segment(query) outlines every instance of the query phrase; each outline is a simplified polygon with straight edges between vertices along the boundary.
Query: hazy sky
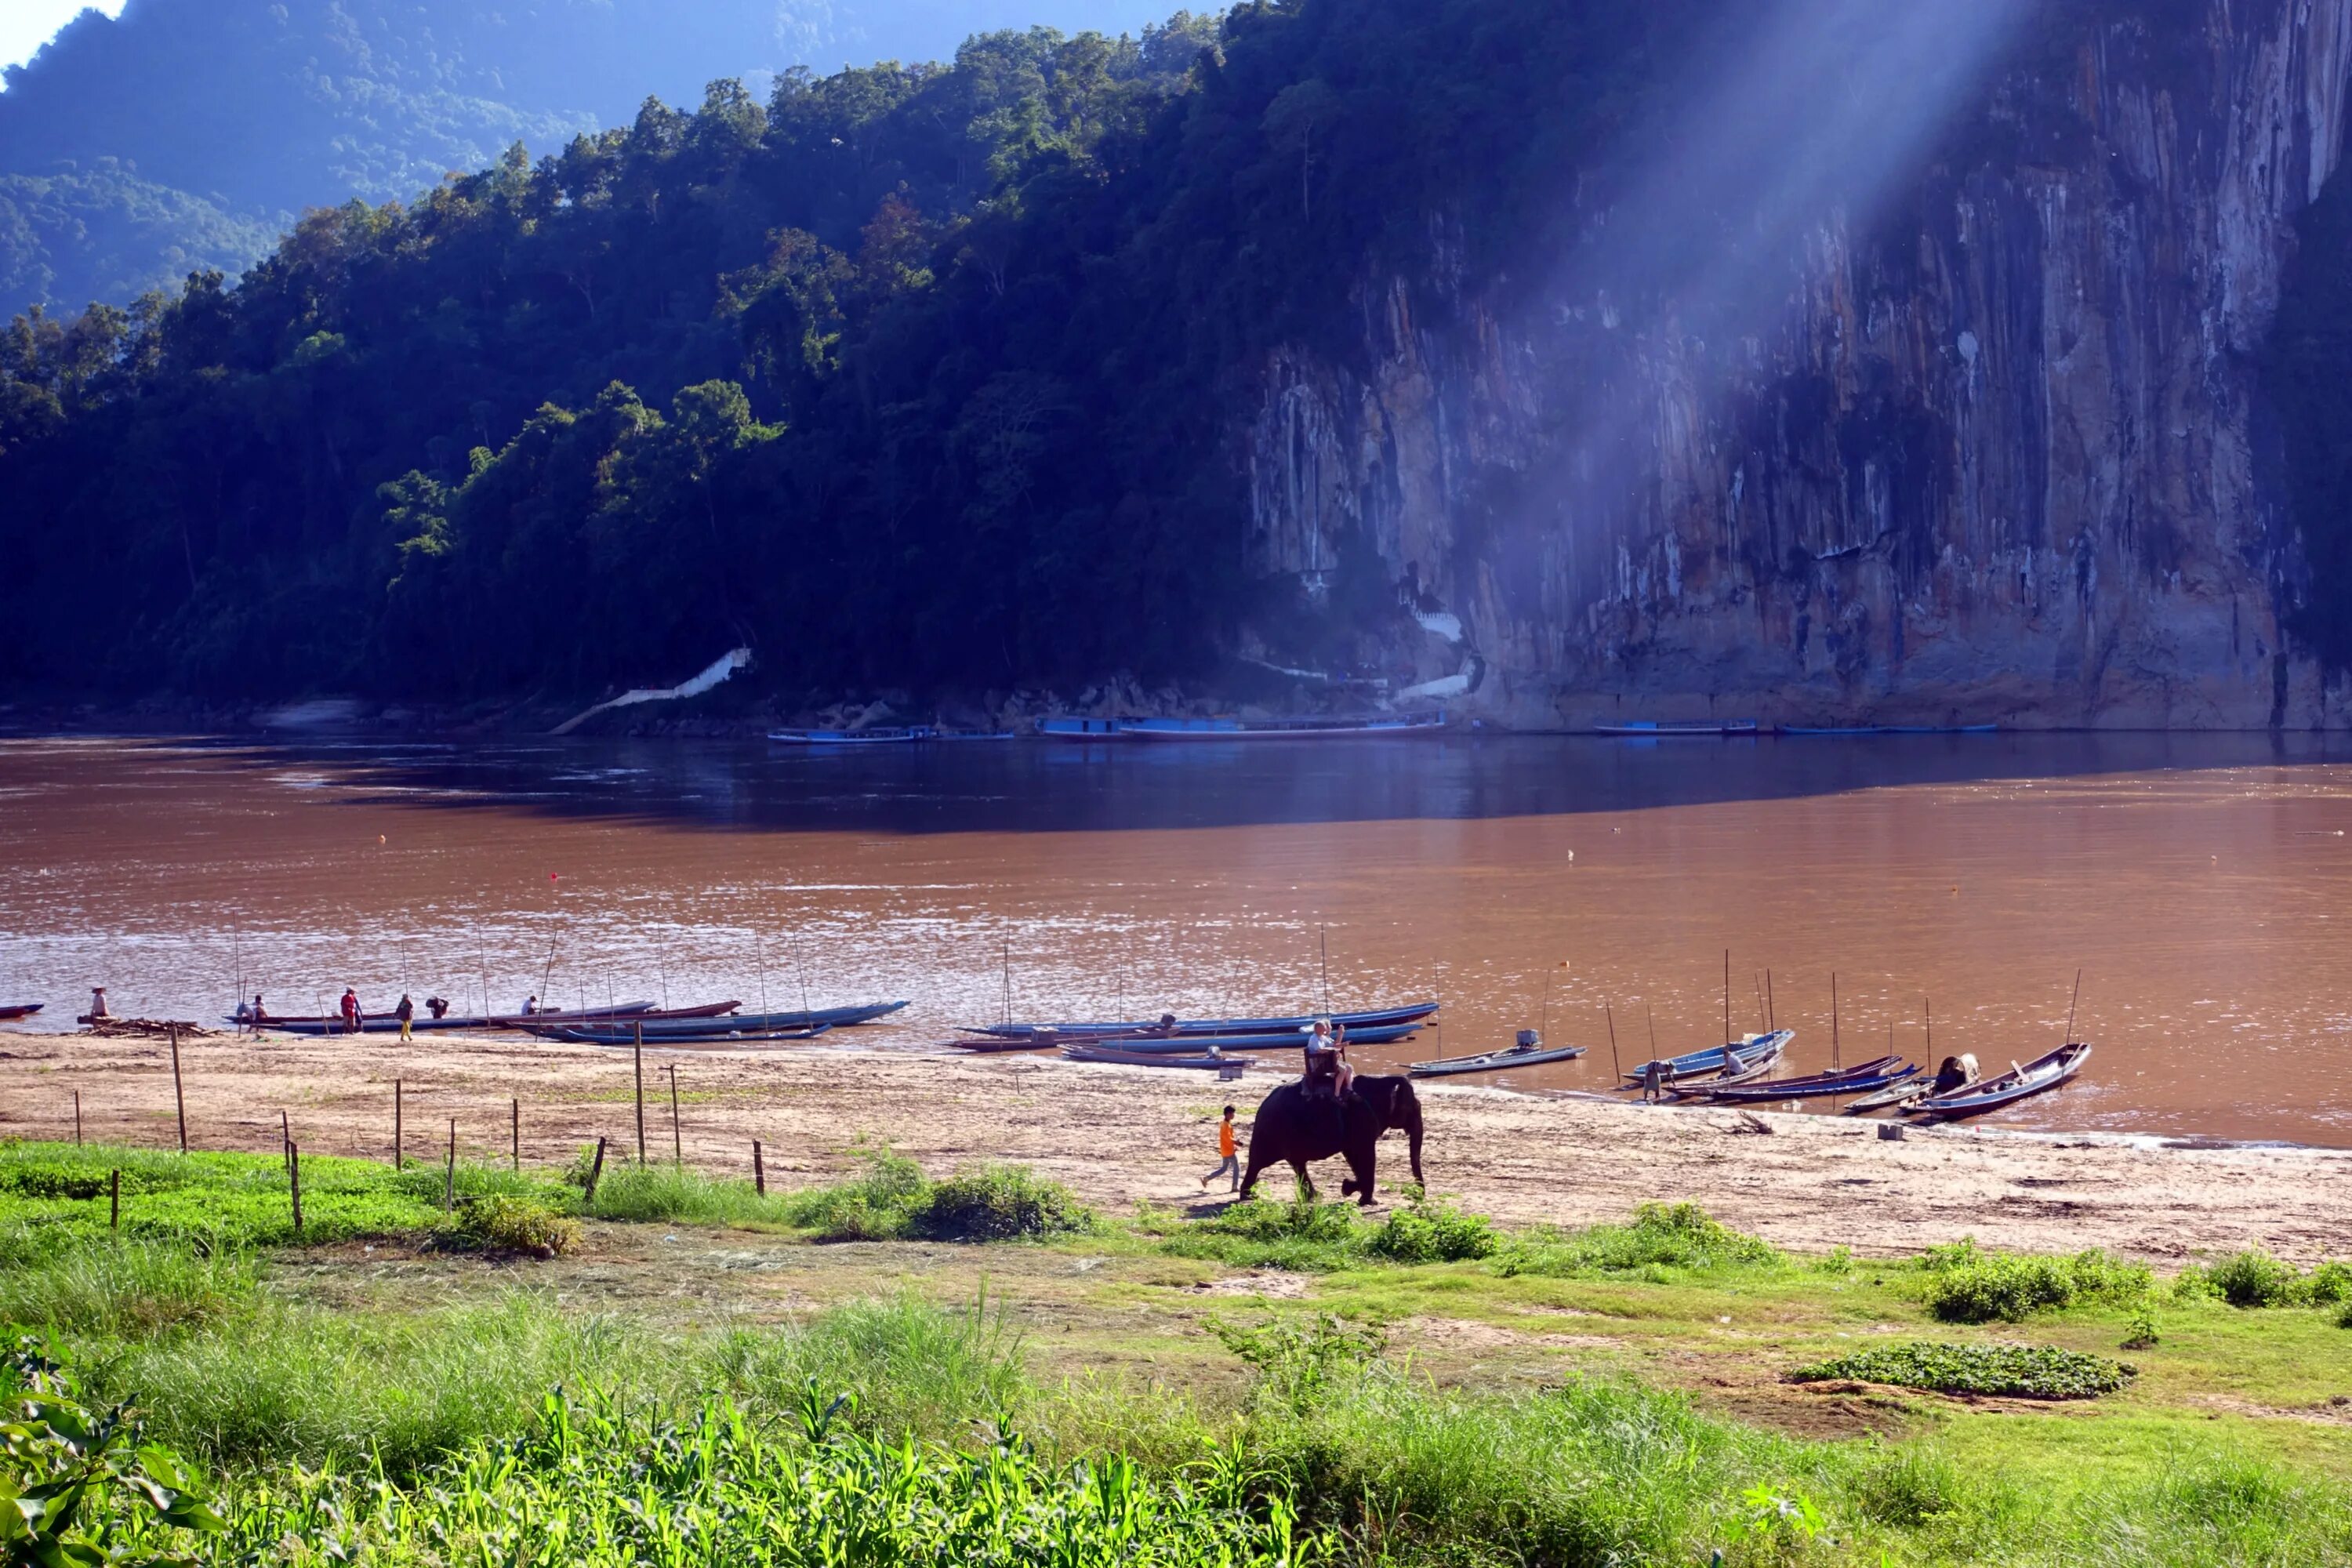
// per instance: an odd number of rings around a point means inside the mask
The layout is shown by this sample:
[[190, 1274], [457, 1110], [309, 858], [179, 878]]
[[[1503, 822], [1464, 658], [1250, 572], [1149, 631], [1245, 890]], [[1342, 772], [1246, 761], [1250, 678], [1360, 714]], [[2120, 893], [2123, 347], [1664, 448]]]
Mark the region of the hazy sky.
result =
[[0, 68], [26, 62], [61, 26], [84, 8], [96, 8], [113, 16], [121, 12], [125, 0], [0, 0]]

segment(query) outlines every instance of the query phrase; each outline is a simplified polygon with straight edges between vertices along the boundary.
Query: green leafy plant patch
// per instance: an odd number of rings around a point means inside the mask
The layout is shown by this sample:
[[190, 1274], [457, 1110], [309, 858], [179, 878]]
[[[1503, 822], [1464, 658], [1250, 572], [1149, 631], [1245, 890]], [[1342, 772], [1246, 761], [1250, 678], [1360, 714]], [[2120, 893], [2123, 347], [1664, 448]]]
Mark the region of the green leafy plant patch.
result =
[[1958, 1344], [1908, 1342], [1860, 1351], [1791, 1372], [1793, 1382], [1848, 1380], [1883, 1384], [1941, 1393], [2056, 1399], [2090, 1398], [2121, 1390], [2137, 1374], [2132, 1364], [2050, 1346]]

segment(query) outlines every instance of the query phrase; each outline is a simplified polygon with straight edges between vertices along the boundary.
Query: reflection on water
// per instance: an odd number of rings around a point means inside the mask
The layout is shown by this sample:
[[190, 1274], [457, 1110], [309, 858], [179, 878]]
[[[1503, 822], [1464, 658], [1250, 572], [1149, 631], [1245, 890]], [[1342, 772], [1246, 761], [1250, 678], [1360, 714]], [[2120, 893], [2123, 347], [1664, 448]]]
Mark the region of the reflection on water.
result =
[[925, 1045], [1006, 1009], [1024, 1016], [1307, 1010], [1329, 991], [1335, 1005], [1441, 993], [1443, 1035], [1372, 1053], [1372, 1066], [1503, 1045], [1523, 1026], [1593, 1047], [1585, 1060], [1470, 1083], [1596, 1089], [1610, 1079], [1610, 1026], [1623, 1058], [1714, 1043], [1723, 1029], [1723, 950], [1732, 950], [1734, 1027], [1770, 1015], [1799, 1031], [1789, 1071], [1901, 1049], [1968, 1050], [1992, 1070], [2058, 1042], [2075, 968], [2086, 970], [2080, 1034], [2100, 1047], [2084, 1084], [2002, 1115], [2006, 1126], [2124, 1128], [2352, 1143], [2352, 1016], [2336, 983], [2337, 917], [2352, 910], [2352, 755], [2315, 737], [2070, 735], [1625, 742], [1532, 737], [1190, 746], [971, 744], [826, 753], [667, 742], [447, 745], [27, 741], [0, 742], [0, 1001], [45, 1000], [61, 1023], [104, 981], [120, 1011], [210, 1016], [257, 988], [281, 1011], [321, 1009], [348, 982], [374, 1007], [406, 989], [509, 1008], [531, 992], [572, 1004], [622, 996], [832, 1002], [907, 995], [916, 1005], [859, 1042]]

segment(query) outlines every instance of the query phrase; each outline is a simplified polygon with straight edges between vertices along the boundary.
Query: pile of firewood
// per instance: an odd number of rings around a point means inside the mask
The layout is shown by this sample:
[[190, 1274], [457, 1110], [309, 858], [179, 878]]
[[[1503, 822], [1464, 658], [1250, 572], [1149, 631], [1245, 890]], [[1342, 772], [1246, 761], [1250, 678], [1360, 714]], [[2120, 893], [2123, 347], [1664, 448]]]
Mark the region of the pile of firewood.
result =
[[77, 1022], [86, 1026], [90, 1035], [101, 1037], [166, 1037], [175, 1030], [182, 1037], [201, 1037], [215, 1032], [188, 1022], [111, 1016], [99, 1017], [85, 1015], [78, 1017]]

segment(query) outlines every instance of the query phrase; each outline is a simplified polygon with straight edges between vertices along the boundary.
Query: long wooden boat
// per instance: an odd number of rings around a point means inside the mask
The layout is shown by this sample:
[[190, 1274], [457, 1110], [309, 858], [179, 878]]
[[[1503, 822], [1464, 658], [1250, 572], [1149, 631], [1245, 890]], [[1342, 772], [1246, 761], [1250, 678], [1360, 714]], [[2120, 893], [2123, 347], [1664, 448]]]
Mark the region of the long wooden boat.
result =
[[1118, 720], [1076, 717], [1056, 717], [1038, 721], [1035, 732], [1041, 737], [1058, 740], [1096, 741], [1117, 739], [1120, 733]]
[[1592, 732], [1605, 736], [1637, 739], [1751, 737], [1759, 733], [1758, 721], [1751, 720], [1638, 721], [1594, 725]]
[[1885, 725], [1831, 727], [1780, 725], [1776, 727], [1775, 734], [1787, 737], [1874, 737], [1896, 735], [1935, 735], [1993, 733], [1999, 731], [1999, 724], [1979, 724], [1943, 726], [1907, 725]]
[[1911, 1113], [1933, 1119], [1952, 1120], [1981, 1114], [2059, 1087], [2074, 1077], [2092, 1054], [2092, 1045], [2073, 1041], [2021, 1067], [2012, 1065], [2010, 1071], [1948, 1093], [1924, 1097], [1911, 1108]]
[[642, 1036], [647, 1041], [766, 1033], [823, 1026], [845, 1027], [866, 1024], [908, 1006], [905, 999], [887, 1002], [816, 1010], [743, 1014], [708, 1019], [608, 1020], [601, 1022], [531, 1020], [531, 1032], [564, 1031], [625, 1043]]
[[[744, 1033], [709, 1037], [648, 1037], [645, 1048], [658, 1051], [719, 1052], [749, 1046], [813, 1039], [830, 1033], [832, 1026], [821, 1025], [803, 1029]], [[546, 1037], [612, 1049], [635, 1048], [635, 1039], [615, 1039], [604, 1035], [573, 1031], [550, 1031]]]
[[1777, 1030], [1770, 1033], [1747, 1036], [1738, 1042], [1643, 1064], [1621, 1075], [1629, 1085], [1639, 1086], [1653, 1065], [1664, 1068], [1669, 1081], [1724, 1072], [1732, 1057], [1752, 1055], [1765, 1043], [1777, 1040], [1782, 1049], [1793, 1037], [1793, 1030]]
[[1143, 1053], [1105, 1046], [1074, 1044], [1064, 1047], [1060, 1054], [1067, 1060], [1095, 1064], [1214, 1070], [1237, 1074], [1245, 1069], [1248, 1058], [1225, 1055], [1221, 1052], [1184, 1053]]
[[1890, 1056], [1846, 1068], [1788, 1079], [1710, 1086], [1705, 1092], [1718, 1100], [1767, 1102], [1783, 1100], [1833, 1097], [1871, 1092], [1916, 1077], [1918, 1069], [1898, 1057]]
[[[1230, 1052], [1302, 1050], [1307, 1036], [1302, 1031], [1269, 1031], [1228, 1035], [1204, 1035], [1081, 1037], [1068, 1040], [1032, 1037], [1035, 1044], [1113, 1047], [1140, 1054], [1186, 1054], [1215, 1049]], [[1418, 1025], [1405, 1024], [1348, 1031], [1347, 1044], [1372, 1046], [1392, 1043], [1416, 1033]]]
[[26, 1005], [0, 1005], [0, 1021], [14, 1021], [29, 1017], [41, 1012], [45, 1004], [35, 1003]]
[[1253, 720], [1227, 718], [1192, 719], [1172, 718], [1122, 719], [1116, 721], [1118, 734], [1142, 741], [1180, 742], [1221, 742], [1381, 737], [1443, 732], [1446, 718], [1442, 711], [1389, 716], [1380, 715]]
[[1777, 1031], [1759, 1037], [1755, 1045], [1732, 1053], [1719, 1074], [1696, 1083], [1681, 1086], [1669, 1085], [1666, 1092], [1677, 1099], [1704, 1099], [1725, 1088], [1760, 1079], [1777, 1066], [1793, 1031]]
[[770, 731], [767, 738], [773, 744], [835, 747], [914, 743], [936, 739], [936, 733], [929, 726], [903, 726], [849, 731], [803, 729], [781, 729]]
[[[516, 1030], [566, 1023], [591, 1024], [650, 1017], [658, 1011], [656, 1003], [646, 1001], [583, 1010], [547, 1011], [536, 1014], [482, 1016], [453, 1016], [436, 1019], [421, 1009], [411, 1021], [413, 1029], [431, 1033], [480, 1029]], [[342, 1034], [349, 1032], [341, 1016], [305, 1016], [288, 1017], [268, 1016], [258, 1026], [264, 1031], [310, 1035]], [[397, 1033], [400, 1021], [389, 1013], [362, 1014], [360, 1033]], [[252, 1027], [252, 1021], [229, 1016], [223, 1022]]]
[[[1347, 1029], [1349, 1039], [1360, 1037], [1360, 1030], [1419, 1022], [1438, 1013], [1440, 1003], [1430, 1001], [1358, 1012], [1272, 1017], [1178, 1020], [1171, 1027], [1174, 1034], [1187, 1036], [1271, 1034], [1307, 1030], [1321, 1016]], [[1145, 1036], [1159, 1030], [1160, 1025], [1150, 1021], [1022, 1023], [974, 1026], [967, 1032], [1006, 1039], [1049, 1033], [1063, 1037], [1106, 1038], [1119, 1036]]]
[[1406, 1070], [1412, 1077], [1433, 1077], [1480, 1073], [1575, 1059], [1586, 1054], [1586, 1047], [1575, 1046], [1558, 1047], [1516, 1046], [1485, 1053], [1409, 1064]]
[[1859, 1115], [1887, 1109], [1906, 1107], [1933, 1092], [1934, 1074], [1921, 1068], [1843, 1107], [1843, 1114]]

